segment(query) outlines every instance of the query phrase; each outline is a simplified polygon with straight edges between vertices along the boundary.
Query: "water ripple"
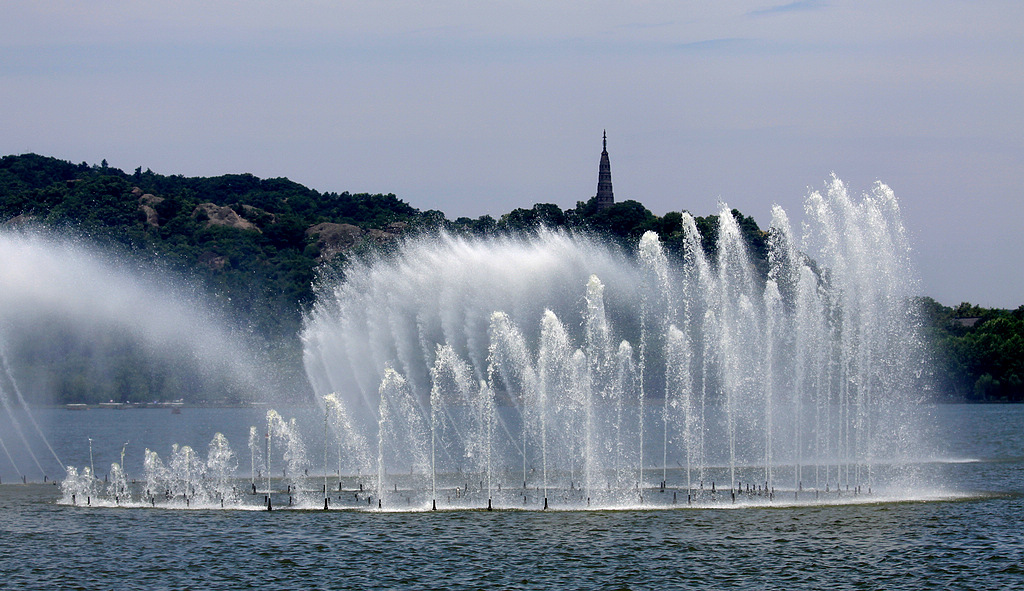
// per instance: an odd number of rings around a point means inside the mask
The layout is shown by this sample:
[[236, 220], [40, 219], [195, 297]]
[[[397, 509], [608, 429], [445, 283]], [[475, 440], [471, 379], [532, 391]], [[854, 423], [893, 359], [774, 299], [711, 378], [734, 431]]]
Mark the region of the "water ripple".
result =
[[0, 491], [5, 508], [0, 523], [0, 588], [49, 587], [75, 589], [229, 589], [252, 588], [293, 589], [703, 589], [728, 586], [748, 588], [912, 589], [982, 587], [1010, 587], [1020, 584], [1024, 544], [1014, 524], [1024, 521], [1024, 501], [1018, 497], [951, 502], [829, 507], [796, 507], [774, 510], [613, 511], [588, 513], [554, 512], [454, 512], [422, 513], [178, 511], [64, 507], [53, 504], [55, 492], [44, 487], [3, 486]]

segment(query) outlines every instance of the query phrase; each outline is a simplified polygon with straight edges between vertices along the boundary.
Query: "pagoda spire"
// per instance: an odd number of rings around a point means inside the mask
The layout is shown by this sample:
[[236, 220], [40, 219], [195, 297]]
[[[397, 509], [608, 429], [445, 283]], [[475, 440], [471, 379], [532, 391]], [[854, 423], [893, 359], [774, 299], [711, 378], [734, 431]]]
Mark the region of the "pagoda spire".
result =
[[603, 149], [601, 155], [599, 167], [599, 175], [596, 199], [596, 204], [599, 211], [607, 208], [614, 204], [614, 198], [611, 177], [610, 161], [607, 150], [607, 134], [605, 129], [603, 136]]

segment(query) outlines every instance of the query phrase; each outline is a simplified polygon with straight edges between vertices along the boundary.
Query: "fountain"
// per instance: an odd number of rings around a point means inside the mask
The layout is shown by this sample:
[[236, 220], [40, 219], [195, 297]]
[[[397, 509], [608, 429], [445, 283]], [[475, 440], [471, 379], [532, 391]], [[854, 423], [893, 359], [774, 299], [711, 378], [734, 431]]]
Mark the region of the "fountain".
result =
[[715, 253], [706, 253], [692, 217], [684, 213], [682, 249], [670, 256], [653, 232], [642, 236], [635, 257], [592, 238], [545, 230], [530, 238], [471, 239], [443, 236], [410, 240], [393, 256], [368, 257], [349, 264], [344, 282], [323, 285], [304, 332], [307, 371], [315, 390], [346, 408], [360, 437], [378, 443], [377, 490], [386, 506], [388, 470], [423, 470], [430, 480], [419, 501], [423, 506], [482, 507], [485, 502], [527, 508], [665, 504], [671, 489], [693, 499], [754, 494], [823, 495], [825, 491], [895, 490], [908, 485], [909, 471], [902, 469], [915, 443], [913, 407], [925, 355], [918, 337], [906, 240], [893, 193], [881, 183], [859, 201], [851, 198], [842, 182], [833, 179], [825, 192], [809, 195], [801, 239], [794, 235], [785, 211], [775, 206], [768, 235], [767, 274], [757, 272], [734, 216], [722, 205]]
[[[240, 494], [237, 464], [225, 441], [212, 442], [206, 464], [177, 448], [168, 467], [147, 454], [147, 490], [165, 489], [163, 503], [271, 508], [285, 503], [296, 507], [394, 510], [652, 508], [788, 502], [848, 502], [853, 499], [906, 498], [913, 486], [920, 375], [926, 360], [913, 305], [914, 287], [904, 232], [894, 194], [882, 183], [858, 200], [835, 178], [824, 192], [808, 196], [801, 238], [795, 235], [785, 211], [775, 206], [767, 236], [767, 272], [757, 270], [729, 207], [721, 205], [716, 246], [708, 253], [693, 218], [684, 212], [679, 250], [670, 253], [654, 233], [644, 234], [634, 255], [592, 237], [541, 229], [535, 236], [480, 239], [443, 235], [410, 239], [393, 252], [350, 260], [343, 281], [322, 283], [303, 332], [307, 373], [323, 407], [323, 437], [311, 450], [324, 456], [320, 474], [307, 475], [311, 463], [297, 426], [270, 410], [261, 443], [259, 428], [250, 430], [250, 481]], [[100, 494], [90, 470], [68, 470], [64, 502], [95, 504]]]

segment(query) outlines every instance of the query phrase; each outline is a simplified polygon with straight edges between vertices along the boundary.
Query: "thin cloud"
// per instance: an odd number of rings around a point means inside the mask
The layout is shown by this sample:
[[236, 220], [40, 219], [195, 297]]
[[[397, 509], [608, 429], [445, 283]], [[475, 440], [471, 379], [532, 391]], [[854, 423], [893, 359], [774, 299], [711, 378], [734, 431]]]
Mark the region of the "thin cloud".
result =
[[679, 24], [678, 21], [673, 21], [645, 22], [636, 22], [620, 24], [615, 27], [615, 29], [622, 30], [643, 30], [661, 28], [676, 26]]
[[819, 10], [826, 8], [828, 4], [820, 0], [797, 0], [797, 1], [782, 5], [765, 8], [751, 11], [747, 13], [750, 16], [759, 16]]
[[676, 44], [673, 47], [678, 50], [700, 52], [705, 51], [736, 50], [748, 48], [753, 44], [752, 40], [744, 38], [720, 38]]

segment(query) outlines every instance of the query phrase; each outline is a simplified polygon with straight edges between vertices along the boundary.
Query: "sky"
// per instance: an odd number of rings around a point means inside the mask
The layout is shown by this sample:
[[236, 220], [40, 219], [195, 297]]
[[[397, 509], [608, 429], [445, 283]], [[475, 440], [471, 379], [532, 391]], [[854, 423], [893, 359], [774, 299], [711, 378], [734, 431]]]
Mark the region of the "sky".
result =
[[949, 306], [964, 302], [1012, 309], [1024, 304], [1024, 8], [1020, 1], [913, 0], [803, 1], [429, 1], [93, 1], [7, 1], [0, 4], [0, 154], [38, 153], [78, 162], [193, 176], [248, 172], [264, 178], [284, 176], [320, 191], [392, 193], [419, 209], [440, 209], [450, 218], [502, 213], [544, 202], [568, 208], [595, 195], [602, 131], [607, 130], [616, 200], [637, 199], [657, 215], [685, 209], [699, 216], [717, 213], [721, 201], [768, 226], [776, 202], [799, 224], [806, 194], [823, 188], [833, 173], [859, 196], [880, 180], [896, 191], [913, 248], [922, 292]]

